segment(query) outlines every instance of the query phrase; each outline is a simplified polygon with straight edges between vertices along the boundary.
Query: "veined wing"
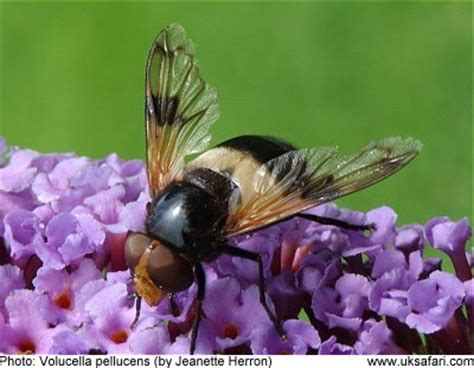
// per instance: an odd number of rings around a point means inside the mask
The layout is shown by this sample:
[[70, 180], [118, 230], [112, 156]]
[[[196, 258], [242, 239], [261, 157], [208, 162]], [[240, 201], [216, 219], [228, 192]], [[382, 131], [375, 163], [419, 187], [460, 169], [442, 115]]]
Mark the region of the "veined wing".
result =
[[416, 156], [421, 149], [421, 143], [411, 138], [405, 139], [396, 137], [383, 139], [369, 144], [357, 153], [348, 156], [339, 154], [337, 147], [326, 147], [291, 151], [267, 162], [258, 169], [254, 177], [254, 194], [233, 213], [229, 217], [226, 228], [227, 234], [234, 235], [249, 232], [282, 220], [307, 209], [357, 191], [379, 182], [402, 168]]
[[165, 28], [156, 38], [149, 52], [146, 70], [146, 123], [147, 165], [151, 195], [154, 196], [165, 188], [172, 180], [181, 177], [185, 156], [202, 151], [206, 148], [210, 140], [209, 128], [219, 116], [219, 110], [216, 90], [206, 83], [200, 74], [194, 54], [194, 45], [192, 41], [186, 38], [186, 33], [180, 25], [174, 24]]

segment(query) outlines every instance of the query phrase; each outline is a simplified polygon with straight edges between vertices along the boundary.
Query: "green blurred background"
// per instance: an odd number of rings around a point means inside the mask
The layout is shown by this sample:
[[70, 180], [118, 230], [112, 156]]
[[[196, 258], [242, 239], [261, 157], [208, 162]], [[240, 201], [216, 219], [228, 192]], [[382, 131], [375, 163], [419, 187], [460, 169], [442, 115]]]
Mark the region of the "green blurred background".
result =
[[198, 46], [197, 54], [204, 76], [220, 92], [221, 118], [213, 129], [213, 144], [240, 134], [264, 134], [284, 137], [299, 146], [338, 145], [347, 153], [357, 150], [371, 140], [387, 136], [415, 136], [425, 144], [422, 154], [404, 170], [390, 179], [362, 192], [339, 200], [340, 205], [365, 211], [387, 203], [399, 213], [400, 223], [423, 222], [436, 215], [447, 215], [455, 219], [472, 215], [472, 184], [471, 3], [298, 3], [139, 3], [27, 4], [3, 3], [2, 7], [1, 36], [1, 134], [12, 144], [47, 152], [69, 151], [98, 158], [114, 151], [127, 159], [144, 157], [143, 106], [144, 65], [148, 48], [156, 33], [170, 22], [182, 23]]

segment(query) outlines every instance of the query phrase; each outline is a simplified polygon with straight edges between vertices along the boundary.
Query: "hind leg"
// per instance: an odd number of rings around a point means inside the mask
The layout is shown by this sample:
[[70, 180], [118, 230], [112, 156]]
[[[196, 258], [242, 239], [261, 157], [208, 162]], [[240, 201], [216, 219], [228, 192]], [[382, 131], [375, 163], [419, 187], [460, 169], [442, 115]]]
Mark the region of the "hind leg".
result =
[[332, 218], [324, 217], [311, 214], [304, 213], [300, 213], [294, 216], [299, 217], [322, 224], [327, 225], [331, 225], [339, 227], [343, 229], [350, 230], [359, 231], [374, 230], [374, 224], [364, 225], [357, 225], [351, 224], [347, 222]]

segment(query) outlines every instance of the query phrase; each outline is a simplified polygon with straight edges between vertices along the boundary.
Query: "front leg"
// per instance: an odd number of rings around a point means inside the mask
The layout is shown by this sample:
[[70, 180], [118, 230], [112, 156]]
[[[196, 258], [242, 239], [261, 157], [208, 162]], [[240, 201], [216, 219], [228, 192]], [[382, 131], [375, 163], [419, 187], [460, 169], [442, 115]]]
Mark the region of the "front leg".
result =
[[136, 298], [135, 305], [135, 317], [131, 325], [131, 329], [134, 329], [140, 317], [142, 301], [142, 297], [138, 295], [136, 295], [135, 298]]
[[205, 286], [206, 282], [204, 270], [203, 269], [201, 263], [197, 263], [195, 267], [195, 275], [198, 288], [197, 295], [197, 312], [193, 326], [192, 330], [191, 339], [190, 354], [193, 355], [196, 347], [196, 343], [198, 335], [200, 323], [202, 318], [203, 311], [202, 306], [204, 300], [205, 294]]
[[223, 253], [234, 256], [250, 260], [255, 262], [258, 264], [259, 272], [259, 279], [258, 284], [259, 290], [260, 302], [263, 306], [268, 316], [272, 322], [280, 336], [281, 336], [282, 340], [286, 341], [286, 335], [282, 327], [280, 322], [277, 317], [273, 314], [268, 305], [266, 300], [265, 293], [265, 279], [264, 275], [263, 262], [260, 254], [243, 249], [226, 245], [228, 246], [223, 247]]

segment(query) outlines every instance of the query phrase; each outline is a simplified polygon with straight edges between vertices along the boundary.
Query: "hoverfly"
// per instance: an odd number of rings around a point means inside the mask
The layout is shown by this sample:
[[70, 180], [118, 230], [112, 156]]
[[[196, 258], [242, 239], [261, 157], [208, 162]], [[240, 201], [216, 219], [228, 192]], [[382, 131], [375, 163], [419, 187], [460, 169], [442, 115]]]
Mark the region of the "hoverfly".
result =
[[125, 245], [126, 262], [132, 273], [137, 294], [137, 321], [142, 297], [149, 305], [156, 306], [167, 296], [188, 289], [196, 279], [198, 288], [197, 297], [197, 312], [192, 331], [190, 352], [194, 353], [199, 327], [203, 312], [202, 307], [205, 294], [205, 275], [201, 262], [209, 262], [224, 254], [252, 260], [258, 266], [260, 301], [279, 334], [284, 338], [284, 332], [278, 320], [267, 304], [262, 260], [259, 254], [233, 246], [230, 241], [234, 236], [248, 233], [297, 216], [314, 221], [354, 230], [367, 230], [369, 225], [360, 226], [301, 212], [313, 207], [367, 187], [395, 173], [415, 157], [421, 148], [421, 143], [414, 139], [388, 138], [371, 143], [353, 155], [340, 155], [336, 147], [299, 149], [279, 139], [260, 136], [241, 136], [222, 143], [186, 163], [186, 156], [204, 151], [210, 140], [209, 128], [219, 115], [216, 90], [204, 81], [200, 74], [194, 54], [194, 45], [180, 25], [173, 24], [167, 27], [157, 36], [150, 49], [146, 66], [145, 103], [147, 166], [151, 200], [148, 204], [145, 233], [130, 233]]

